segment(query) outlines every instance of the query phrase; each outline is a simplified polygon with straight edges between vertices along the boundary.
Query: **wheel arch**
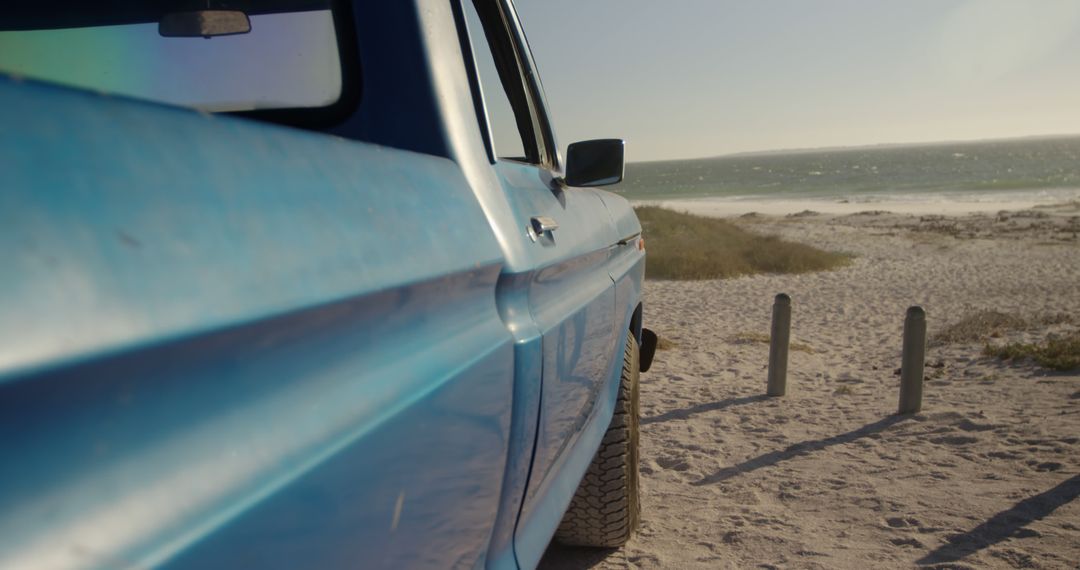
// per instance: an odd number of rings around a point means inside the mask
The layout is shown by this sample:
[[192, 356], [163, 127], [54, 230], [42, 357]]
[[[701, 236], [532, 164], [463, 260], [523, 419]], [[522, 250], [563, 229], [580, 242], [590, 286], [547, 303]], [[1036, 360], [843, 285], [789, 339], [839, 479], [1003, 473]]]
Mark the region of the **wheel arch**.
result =
[[630, 331], [638, 342], [640, 344], [642, 340], [643, 316], [643, 303], [639, 302], [636, 306], [632, 314], [629, 325], [629, 329]]

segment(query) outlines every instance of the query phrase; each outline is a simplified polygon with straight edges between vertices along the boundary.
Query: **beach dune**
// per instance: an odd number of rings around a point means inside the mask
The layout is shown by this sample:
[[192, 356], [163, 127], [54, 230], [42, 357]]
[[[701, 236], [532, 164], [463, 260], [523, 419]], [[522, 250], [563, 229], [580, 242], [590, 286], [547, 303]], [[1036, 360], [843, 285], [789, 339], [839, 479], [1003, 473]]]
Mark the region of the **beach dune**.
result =
[[[1080, 370], [1056, 373], [1027, 360], [1007, 361], [984, 355], [984, 346], [1068, 336], [1080, 328], [1080, 207], [1068, 204], [1029, 210], [943, 216], [934, 208], [907, 214], [877, 212], [734, 217], [748, 229], [855, 255], [852, 265], [833, 271], [796, 275], [762, 275], [711, 281], [647, 281], [645, 290], [646, 320], [673, 347], [658, 353], [652, 370], [641, 377], [643, 521], [639, 534], [622, 550], [597, 553], [552, 547], [541, 566], [549, 568], [1079, 568], [1080, 552]], [[930, 335], [922, 412], [896, 416], [903, 318], [909, 305], [925, 307]], [[787, 396], [765, 398], [771, 303], [780, 291], [792, 296], [793, 312]], [[948, 329], [968, 317], [991, 311], [1004, 317], [984, 330]]]

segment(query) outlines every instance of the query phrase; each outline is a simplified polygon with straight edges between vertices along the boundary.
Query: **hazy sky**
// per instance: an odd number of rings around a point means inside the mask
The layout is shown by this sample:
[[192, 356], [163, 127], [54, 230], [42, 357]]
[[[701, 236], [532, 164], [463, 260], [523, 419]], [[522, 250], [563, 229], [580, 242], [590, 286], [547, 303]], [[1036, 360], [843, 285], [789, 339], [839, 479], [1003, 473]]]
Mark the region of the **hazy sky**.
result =
[[628, 140], [629, 161], [708, 156], [754, 150], [1080, 133], [1080, 0], [515, 0], [543, 79], [561, 145], [589, 138], [620, 137]]

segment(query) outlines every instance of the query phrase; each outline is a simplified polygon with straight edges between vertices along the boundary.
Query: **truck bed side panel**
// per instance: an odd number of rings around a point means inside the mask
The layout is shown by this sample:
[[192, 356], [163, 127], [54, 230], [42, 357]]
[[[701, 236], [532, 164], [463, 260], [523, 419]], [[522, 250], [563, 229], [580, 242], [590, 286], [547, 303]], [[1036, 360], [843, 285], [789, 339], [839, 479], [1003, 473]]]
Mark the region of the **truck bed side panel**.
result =
[[499, 317], [493, 295], [503, 261], [489, 226], [460, 172], [449, 160], [223, 117], [0, 79], [0, 300], [0, 567], [171, 565], [175, 567], [414, 567], [476, 564], [487, 546], [505, 464], [513, 375], [512, 339]]

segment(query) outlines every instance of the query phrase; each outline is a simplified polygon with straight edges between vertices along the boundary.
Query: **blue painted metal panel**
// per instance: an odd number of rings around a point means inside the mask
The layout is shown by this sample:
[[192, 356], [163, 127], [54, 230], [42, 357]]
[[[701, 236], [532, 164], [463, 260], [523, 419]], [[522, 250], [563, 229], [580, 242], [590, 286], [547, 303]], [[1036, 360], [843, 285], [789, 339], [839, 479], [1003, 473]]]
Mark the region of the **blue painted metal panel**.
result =
[[[634, 241], [618, 246], [617, 241], [640, 232], [640, 225], [628, 202], [620, 197], [598, 190], [573, 189], [578, 201], [575, 209], [583, 218], [575, 222], [589, 227], [596, 236], [574, 249], [575, 258], [537, 270], [531, 294], [534, 316], [545, 333], [545, 343], [551, 337], [562, 351], [550, 355], [545, 351], [544, 395], [532, 473], [528, 492], [519, 520], [516, 538], [517, 556], [521, 567], [528, 568], [537, 564], [605, 433], [611, 417], [617, 393], [622, 352], [631, 317], [640, 302], [645, 256]], [[589, 322], [589, 310], [595, 315], [597, 301], [614, 308], [605, 321], [599, 318]], [[590, 194], [606, 207], [593, 209], [591, 203], [581, 199]], [[592, 365], [579, 357], [587, 352], [593, 355]], [[588, 280], [605, 285], [589, 290]], [[551, 377], [546, 373], [553, 368], [562, 376]], [[560, 323], [550, 328], [543, 327], [544, 322]], [[584, 407], [580, 411], [573, 408], [584, 401]], [[580, 334], [584, 329], [593, 331], [591, 335]], [[588, 374], [573, 373], [591, 368]], [[590, 342], [594, 344], [586, 352], [585, 345]]]
[[[641, 301], [645, 267], [645, 251], [639, 250], [637, 239], [627, 239], [641, 234], [642, 230], [640, 223], [629, 202], [624, 198], [613, 193], [597, 190], [597, 195], [604, 203], [610, 216], [612, 225], [618, 234], [621, 245], [611, 248], [608, 268], [611, 278], [615, 282], [616, 304], [621, 317], [615, 320], [614, 324], [619, 332], [628, 329], [633, 313]], [[619, 346], [621, 347], [622, 337], [618, 335]]]
[[0, 79], [0, 249], [5, 255], [0, 281], [0, 496], [0, 567], [155, 565], [291, 567], [362, 564], [368, 568], [482, 563], [495, 517], [509, 442], [514, 346], [494, 301], [502, 253], [457, 166], [449, 161], [290, 129]]
[[[587, 426], [598, 422], [606, 427], [611, 414], [614, 391], [607, 397], [611, 369], [619, 351], [613, 350], [613, 323], [617, 322], [614, 289], [607, 267], [610, 247], [618, 240], [606, 209], [594, 191], [571, 188], [553, 190], [540, 168], [505, 161], [495, 165], [515, 217], [523, 221], [520, 239], [527, 239], [524, 226], [532, 216], [547, 216], [557, 221], [559, 229], [540, 238], [527, 249], [533, 271], [522, 273], [519, 279], [528, 283], [528, 310], [543, 339], [543, 377], [535, 448], [526, 492], [521, 507], [516, 544], [517, 560], [522, 567], [533, 567], [542, 553], [589, 462], [567, 464], [579, 445], [585, 445], [577, 453], [592, 456], [600, 440], [581, 442]], [[536, 509], [558, 513], [558, 517], [534, 517]], [[539, 538], [522, 542], [522, 533]]]
[[[641, 302], [642, 296], [642, 286], [645, 269], [645, 254], [636, 250], [635, 246], [627, 245], [619, 248], [619, 253], [614, 256], [609, 266], [615, 286], [616, 305], [618, 309], [617, 317], [612, 323], [620, 333], [629, 330], [633, 314], [635, 310]], [[639, 335], [641, 330], [634, 330], [634, 335]]]
[[19, 85], [0, 78], [0, 189], [0, 236], [7, 247], [0, 296], [19, 303], [5, 303], [0, 324], [0, 372], [104, 350], [126, 343], [176, 335], [353, 295], [500, 261], [501, 255], [488, 224], [453, 162], [322, 135], [179, 109], [102, 97], [38, 84]]
[[542, 339], [528, 308], [528, 295], [531, 273], [521, 274], [503, 273], [497, 291], [500, 314], [514, 337], [514, 376], [513, 411], [509, 435], [508, 455], [498, 512], [489, 547], [487, 567], [495, 569], [516, 569], [518, 565], [514, 549], [514, 532], [528, 479], [536, 436], [541, 392], [542, 362]]
[[[152, 566], [179, 554], [178, 567], [209, 567], [250, 560], [259, 567], [297, 567], [321, 560], [336, 564], [366, 556], [366, 567], [395, 567], [402, 560], [414, 567], [479, 557], [494, 518], [509, 425], [510, 349], [500, 324], [482, 311], [495, 271], [488, 271], [377, 294], [28, 378], [0, 386], [0, 433], [10, 460], [2, 471], [0, 536], [4, 567], [68, 566], [72, 563], [108, 566], [113, 559]], [[416, 329], [418, 319], [427, 319], [424, 332]], [[456, 308], [440, 310], [444, 301]]]
[[608, 212], [615, 232], [620, 240], [639, 234], [642, 230], [640, 223], [629, 201], [623, 197], [614, 193], [601, 190], [594, 190], [597, 196], [604, 204]]
[[602, 262], [606, 252], [601, 251], [594, 255], [544, 269], [538, 273], [532, 287], [533, 315], [543, 330], [544, 345], [542, 406], [533, 463], [532, 480], [523, 512], [527, 513], [532, 499], [553, 471], [559, 468], [564, 451], [575, 444], [581, 428], [594, 411], [615, 358], [612, 339], [615, 316], [615, 298], [612, 283]]

